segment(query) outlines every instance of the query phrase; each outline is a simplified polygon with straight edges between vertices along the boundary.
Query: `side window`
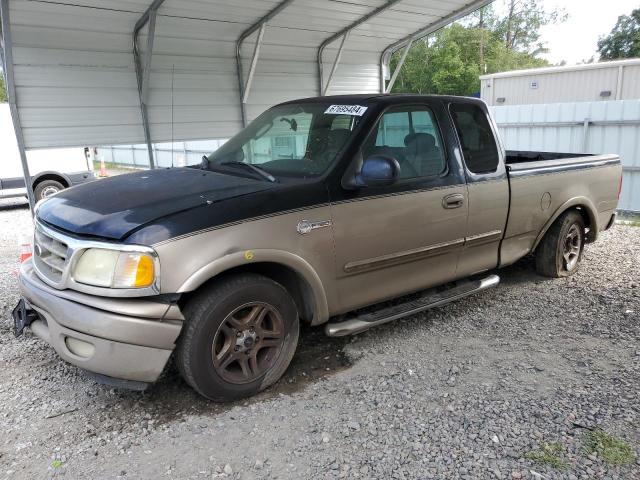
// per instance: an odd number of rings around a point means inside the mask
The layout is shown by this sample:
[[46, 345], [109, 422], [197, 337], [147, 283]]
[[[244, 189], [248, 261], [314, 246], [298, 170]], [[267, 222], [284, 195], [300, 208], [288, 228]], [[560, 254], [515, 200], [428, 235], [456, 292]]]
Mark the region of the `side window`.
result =
[[397, 159], [401, 167], [400, 178], [405, 179], [438, 175], [446, 169], [446, 162], [442, 147], [442, 141], [436, 123], [434, 115], [428, 107], [418, 106], [403, 106], [389, 109], [382, 116], [365, 142], [363, 148], [363, 158], [373, 155], [387, 155]]
[[472, 104], [451, 104], [450, 109], [457, 132], [460, 140], [466, 166], [472, 172], [478, 174], [484, 174], [496, 172], [499, 162], [499, 154], [494, 135], [485, 112], [479, 106]]

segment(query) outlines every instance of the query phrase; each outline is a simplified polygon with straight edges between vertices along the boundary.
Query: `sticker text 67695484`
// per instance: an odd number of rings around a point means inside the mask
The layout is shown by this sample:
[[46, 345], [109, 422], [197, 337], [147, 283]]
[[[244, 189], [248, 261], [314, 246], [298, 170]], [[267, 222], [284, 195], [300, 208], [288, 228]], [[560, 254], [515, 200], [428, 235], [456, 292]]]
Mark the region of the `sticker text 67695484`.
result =
[[325, 112], [325, 114], [345, 115], [362, 116], [366, 111], [368, 107], [357, 105], [331, 105]]

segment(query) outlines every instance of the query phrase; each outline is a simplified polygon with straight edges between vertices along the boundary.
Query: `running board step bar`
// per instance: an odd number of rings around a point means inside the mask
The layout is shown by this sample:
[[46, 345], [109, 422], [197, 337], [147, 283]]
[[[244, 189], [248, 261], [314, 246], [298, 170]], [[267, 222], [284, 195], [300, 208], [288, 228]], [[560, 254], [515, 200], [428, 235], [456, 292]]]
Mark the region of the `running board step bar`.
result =
[[388, 307], [369, 313], [365, 313], [357, 317], [340, 322], [327, 324], [325, 328], [326, 335], [332, 337], [339, 337], [361, 333], [373, 327], [393, 321], [450, 303], [495, 286], [501, 281], [498, 275], [492, 275], [480, 280], [468, 281], [447, 290], [439, 292], [428, 291], [420, 298]]

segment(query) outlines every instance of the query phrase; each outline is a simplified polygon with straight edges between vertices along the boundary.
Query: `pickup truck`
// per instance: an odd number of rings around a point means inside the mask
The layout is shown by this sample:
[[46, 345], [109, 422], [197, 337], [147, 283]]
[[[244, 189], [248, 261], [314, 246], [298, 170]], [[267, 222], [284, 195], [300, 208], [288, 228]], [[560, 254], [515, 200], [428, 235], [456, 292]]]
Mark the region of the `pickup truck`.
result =
[[250, 396], [276, 382], [286, 370], [296, 350], [301, 322], [325, 326], [328, 336], [348, 335], [480, 292], [500, 282], [494, 271], [535, 252], [537, 272], [548, 277], [565, 277], [576, 273], [585, 247], [614, 223], [622, 172], [618, 156], [504, 151], [485, 103], [476, 99], [439, 96], [395, 95], [358, 95], [314, 98], [283, 103], [268, 110], [199, 165], [132, 173], [62, 192], [37, 205], [33, 258], [22, 263], [19, 279], [22, 299], [13, 313], [18, 335], [28, 326], [35, 335], [50, 343], [61, 358], [90, 372], [101, 382], [141, 390], [158, 379], [172, 354], [185, 381], [200, 394], [217, 402]]

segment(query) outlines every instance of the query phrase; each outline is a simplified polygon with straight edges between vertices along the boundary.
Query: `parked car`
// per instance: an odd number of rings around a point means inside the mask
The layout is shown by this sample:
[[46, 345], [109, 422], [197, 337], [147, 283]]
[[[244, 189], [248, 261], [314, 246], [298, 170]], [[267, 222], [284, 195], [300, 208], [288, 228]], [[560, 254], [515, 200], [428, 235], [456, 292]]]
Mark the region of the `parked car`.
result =
[[493, 272], [535, 251], [537, 272], [550, 277], [565, 277], [576, 273], [586, 245], [614, 224], [622, 170], [617, 156], [505, 151], [484, 102], [468, 98], [404, 95], [366, 95], [316, 98], [289, 102], [273, 107], [197, 166], [132, 173], [63, 192], [42, 203], [36, 213], [35, 255], [22, 265], [19, 279], [22, 298], [14, 313], [17, 335], [29, 324], [33, 333], [51, 344], [63, 359], [93, 373], [103, 382], [140, 389], [159, 377], [172, 353], [184, 378], [197, 392], [217, 402], [250, 396], [279, 380], [296, 351], [300, 323], [325, 324], [328, 336], [349, 335], [495, 286], [500, 278]]
[[[44, 199], [69, 187], [96, 179], [94, 173], [85, 153], [85, 148], [56, 148], [48, 149], [31, 150], [26, 153], [36, 201]], [[14, 131], [8, 104], [0, 104], [0, 198], [23, 197], [27, 195], [18, 146]]]

